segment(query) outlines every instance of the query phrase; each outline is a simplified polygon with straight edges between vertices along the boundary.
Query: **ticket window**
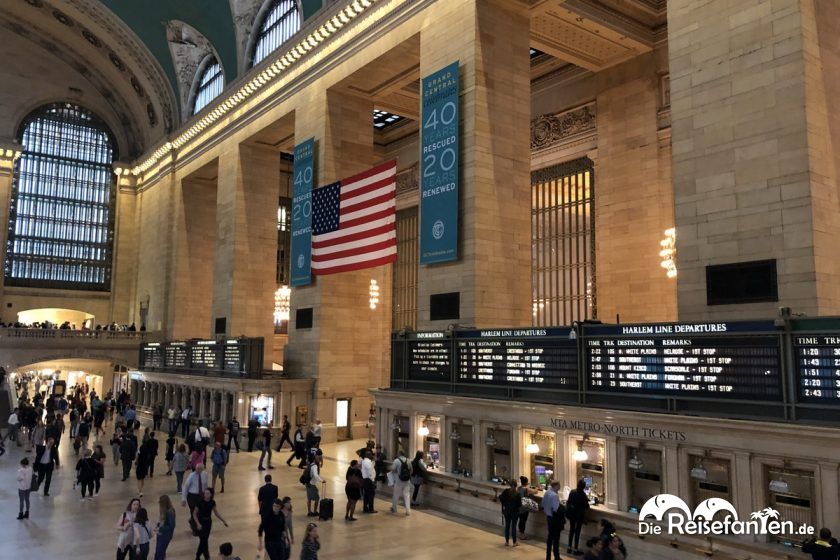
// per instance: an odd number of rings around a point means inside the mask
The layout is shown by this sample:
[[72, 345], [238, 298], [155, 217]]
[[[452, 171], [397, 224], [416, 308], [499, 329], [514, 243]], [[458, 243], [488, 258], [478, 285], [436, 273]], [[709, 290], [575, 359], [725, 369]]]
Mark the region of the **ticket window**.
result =
[[[408, 416], [398, 416], [394, 416], [394, 421], [392, 424], [392, 438], [390, 444], [390, 449], [386, 450], [386, 454], [390, 454], [390, 458], [394, 458], [399, 456], [402, 451], [408, 458], [409, 452], [408, 446], [409, 444], [410, 420]], [[413, 458], [413, 454], [410, 456]]]
[[255, 418], [263, 426], [272, 426], [274, 419], [274, 398], [269, 396], [260, 395], [250, 398], [249, 418]]
[[[817, 526], [816, 519], [814, 492], [815, 485], [813, 472], [787, 469], [765, 465], [764, 474], [766, 493], [766, 503], [779, 513], [778, 521], [792, 521], [795, 527], [806, 525]], [[775, 537], [779, 542], [801, 542], [804, 538], [800, 535], [779, 535]]]
[[603, 441], [588, 439], [578, 438], [572, 440], [573, 448], [576, 452], [572, 457], [575, 463], [575, 482], [569, 486], [576, 486], [578, 480], [584, 480], [586, 485], [585, 491], [591, 503], [596, 505], [605, 502], [605, 447]]
[[[731, 463], [728, 459], [714, 458], [697, 455], [689, 455], [690, 469], [692, 509], [705, 500], [713, 498], [720, 498], [732, 502], [731, 473]], [[727, 515], [722, 511], [715, 514], [714, 519], [722, 521]]]
[[525, 450], [529, 458], [529, 476], [531, 485], [543, 488], [547, 488], [551, 481], [557, 478], [555, 465], [556, 443], [556, 437], [554, 433], [536, 432], [526, 432], [524, 441], [527, 442]]
[[663, 471], [662, 462], [662, 454], [660, 450], [631, 447], [627, 447], [627, 455], [628, 505], [629, 512], [638, 513], [645, 502], [656, 495], [663, 493], [662, 478]]
[[485, 444], [487, 448], [488, 456], [486, 479], [499, 484], [508, 484], [510, 480], [516, 478], [516, 474], [512, 472], [511, 460], [512, 440], [510, 428], [490, 427], [486, 429]]
[[471, 477], [474, 463], [473, 436], [473, 426], [468, 424], [458, 423], [460, 424], [453, 424], [452, 433], [458, 434], [460, 437], [450, 440], [452, 443], [452, 465], [453, 463], [452, 473], [467, 477]]
[[421, 437], [422, 447], [424, 454], [424, 460], [428, 468], [433, 469], [440, 468], [440, 451], [441, 433], [440, 418], [428, 416], [424, 420], [424, 424], [428, 431], [428, 435]]

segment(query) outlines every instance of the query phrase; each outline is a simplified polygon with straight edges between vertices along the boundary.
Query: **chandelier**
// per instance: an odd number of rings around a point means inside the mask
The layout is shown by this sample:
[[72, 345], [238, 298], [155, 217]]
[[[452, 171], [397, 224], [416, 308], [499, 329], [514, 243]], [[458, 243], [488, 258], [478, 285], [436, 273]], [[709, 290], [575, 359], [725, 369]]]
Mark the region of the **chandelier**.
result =
[[275, 291], [274, 298], [274, 314], [273, 314], [275, 326], [279, 326], [284, 322], [288, 322], [290, 315], [290, 295], [291, 291], [288, 286], [282, 285]]

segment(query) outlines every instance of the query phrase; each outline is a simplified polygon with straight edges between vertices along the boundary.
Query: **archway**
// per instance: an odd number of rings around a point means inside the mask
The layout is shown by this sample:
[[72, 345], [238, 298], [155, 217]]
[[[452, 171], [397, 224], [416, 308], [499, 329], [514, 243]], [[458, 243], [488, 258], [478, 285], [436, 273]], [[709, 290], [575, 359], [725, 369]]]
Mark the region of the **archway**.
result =
[[41, 323], [48, 322], [53, 325], [59, 326], [66, 322], [73, 328], [81, 329], [85, 327], [91, 329], [94, 327], [95, 316], [84, 311], [59, 308], [37, 308], [21, 311], [17, 313], [17, 321], [23, 325], [32, 325], [36, 323]]

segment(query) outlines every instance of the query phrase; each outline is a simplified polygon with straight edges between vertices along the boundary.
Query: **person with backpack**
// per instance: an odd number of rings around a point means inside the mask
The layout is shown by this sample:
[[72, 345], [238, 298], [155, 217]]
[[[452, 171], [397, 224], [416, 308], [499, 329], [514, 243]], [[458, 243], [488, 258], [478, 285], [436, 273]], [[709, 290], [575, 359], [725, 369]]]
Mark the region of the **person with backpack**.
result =
[[391, 471], [391, 478], [393, 481], [393, 490], [392, 505], [390, 511], [396, 515], [400, 497], [402, 495], [405, 509], [405, 515], [409, 517], [411, 503], [410, 501], [411, 487], [410, 483], [412, 474], [410, 464], [403, 451], [401, 449], [399, 455], [393, 463]]
[[413, 487], [413, 492], [411, 502], [412, 506], [418, 506], [418, 496], [420, 488], [426, 481], [427, 467], [423, 460], [423, 451], [418, 450], [416, 453], [414, 458], [411, 463], [411, 469], [412, 473], [411, 480]]
[[310, 517], [317, 517], [320, 498], [318, 486], [322, 481], [320, 474], [320, 469], [323, 455], [315, 453], [303, 474], [301, 475], [300, 482], [305, 485], [307, 497], [307, 515]]
[[570, 523], [568, 539], [567, 553], [579, 555], [579, 542], [581, 530], [589, 507], [589, 501], [585, 492], [586, 482], [582, 479], [578, 481], [576, 489], [571, 491], [568, 497], [566, 505], [566, 516]]
[[510, 481], [509, 488], [503, 491], [499, 498], [501, 504], [502, 510], [504, 528], [505, 546], [509, 546], [512, 537], [514, 547], [518, 546], [517, 537], [517, 524], [522, 504], [522, 498], [517, 490], [517, 481], [514, 479]]
[[238, 454], [240, 452], [239, 437], [240, 427], [240, 423], [234, 416], [228, 423], [227, 427], [228, 433], [227, 449], [229, 452], [232, 450], [231, 443], [235, 444], [236, 450]]
[[224, 493], [225, 481], [225, 470], [228, 459], [228, 454], [220, 442], [215, 442], [211, 456], [212, 468], [212, 478], [211, 487], [215, 489], [217, 477], [220, 479], [221, 483], [220, 493]]

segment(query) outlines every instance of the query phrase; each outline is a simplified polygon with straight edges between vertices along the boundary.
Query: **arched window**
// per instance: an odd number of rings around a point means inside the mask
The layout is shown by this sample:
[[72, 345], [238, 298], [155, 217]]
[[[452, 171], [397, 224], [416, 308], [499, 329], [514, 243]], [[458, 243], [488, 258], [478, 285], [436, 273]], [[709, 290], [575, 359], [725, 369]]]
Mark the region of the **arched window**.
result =
[[221, 93], [224, 87], [224, 75], [221, 66], [215, 57], [211, 56], [202, 64], [203, 70], [200, 75], [195, 92], [193, 107], [193, 115], [199, 112]]
[[84, 108], [70, 103], [56, 103], [41, 107], [27, 117], [21, 127], [19, 137], [24, 149], [16, 164], [11, 200], [5, 270], [5, 285], [106, 291], [110, 290], [115, 198], [115, 177], [112, 170], [114, 146], [110, 132], [102, 120]]
[[300, 29], [301, 19], [297, 0], [273, 0], [264, 18], [257, 37], [252, 62], [256, 65], [289, 39]]

